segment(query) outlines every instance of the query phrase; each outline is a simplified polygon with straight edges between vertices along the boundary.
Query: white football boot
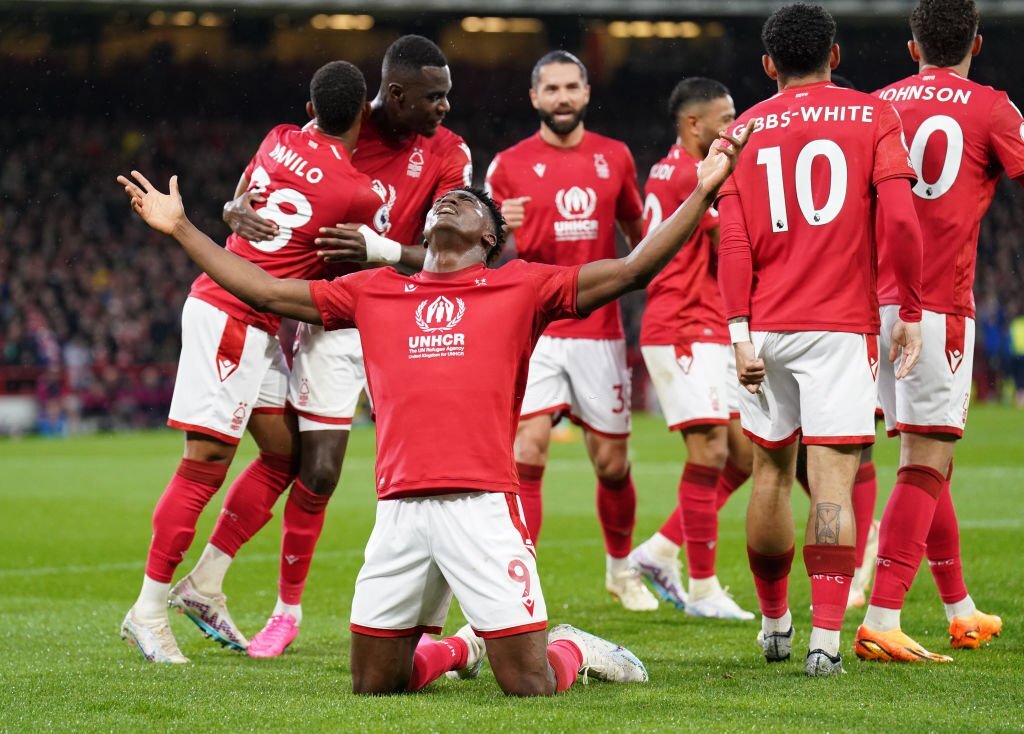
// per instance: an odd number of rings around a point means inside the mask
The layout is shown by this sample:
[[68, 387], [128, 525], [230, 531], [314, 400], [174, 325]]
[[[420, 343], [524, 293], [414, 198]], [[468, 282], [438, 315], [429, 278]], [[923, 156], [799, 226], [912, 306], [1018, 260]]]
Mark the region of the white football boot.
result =
[[189, 576], [185, 576], [170, 590], [168, 605], [186, 616], [201, 630], [204, 635], [225, 646], [238, 651], [245, 652], [249, 643], [234, 623], [226, 607], [226, 598], [225, 594], [204, 595], [197, 589]]
[[691, 588], [685, 611], [689, 616], [716, 619], [740, 620], [747, 621], [756, 618], [753, 613], [743, 609], [736, 603], [727, 588], [721, 587], [716, 578], [712, 577], [713, 581], [710, 592], [697, 597]]
[[843, 666], [841, 657], [839, 654], [832, 656], [823, 650], [816, 649], [808, 652], [805, 661], [805, 672], [808, 676], [815, 677], [822, 677], [845, 674], [846, 672]]
[[150, 662], [161, 663], [184, 664], [191, 661], [183, 655], [169, 626], [169, 622], [165, 619], [152, 623], [144, 623], [136, 618], [134, 607], [128, 611], [121, 626], [120, 637], [130, 645], [138, 648], [143, 657]]
[[659, 597], [674, 606], [680, 611], [685, 610], [687, 602], [687, 595], [681, 578], [682, 562], [678, 557], [664, 558], [656, 556], [648, 551], [644, 544], [640, 544], [628, 556], [630, 567], [647, 580]]
[[645, 666], [634, 654], [624, 647], [586, 632], [567, 624], [556, 626], [549, 631], [548, 638], [549, 644], [558, 640], [567, 640], [576, 645], [583, 657], [580, 673], [584, 674], [584, 682], [588, 675], [600, 680], [622, 683], [647, 682], [649, 678]]
[[606, 573], [606, 590], [614, 597], [619, 600], [625, 609], [629, 611], [652, 611], [657, 609], [658, 601], [644, 583], [640, 575], [632, 568], [628, 568], [623, 571], [616, 573]]

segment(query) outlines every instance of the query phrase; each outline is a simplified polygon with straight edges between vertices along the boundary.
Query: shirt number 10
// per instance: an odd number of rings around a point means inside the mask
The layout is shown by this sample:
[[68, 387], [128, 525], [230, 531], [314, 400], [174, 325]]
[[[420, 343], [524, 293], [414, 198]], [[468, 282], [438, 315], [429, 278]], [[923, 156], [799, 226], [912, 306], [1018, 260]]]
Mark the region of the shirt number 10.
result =
[[[796, 161], [794, 180], [797, 203], [804, 218], [810, 226], [822, 226], [834, 220], [840, 212], [845, 202], [847, 191], [847, 161], [841, 148], [833, 140], [819, 139], [807, 143], [801, 150]], [[767, 178], [769, 204], [773, 233], [785, 232], [789, 230], [786, 195], [783, 179], [781, 148], [776, 146], [758, 150], [757, 164], [765, 166]], [[815, 207], [811, 175], [814, 161], [819, 156], [824, 156], [828, 161], [831, 179], [827, 199], [823, 207]]]

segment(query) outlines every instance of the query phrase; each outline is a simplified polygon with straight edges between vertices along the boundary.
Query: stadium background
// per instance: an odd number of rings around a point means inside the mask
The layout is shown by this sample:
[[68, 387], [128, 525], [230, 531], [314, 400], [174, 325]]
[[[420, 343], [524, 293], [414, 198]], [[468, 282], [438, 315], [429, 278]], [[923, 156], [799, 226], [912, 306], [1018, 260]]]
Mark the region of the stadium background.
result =
[[[136, 166], [158, 181], [179, 173], [188, 211], [201, 228], [220, 240], [228, 234], [219, 212], [266, 129], [283, 121], [302, 123], [309, 76], [320, 64], [338, 57], [361, 66], [374, 93], [383, 51], [399, 34], [418, 31], [438, 41], [450, 59], [454, 81], [448, 125], [471, 143], [478, 182], [496, 151], [532, 133], [538, 124], [526, 97], [529, 69], [544, 51], [561, 46], [579, 54], [590, 68], [593, 94], [587, 125], [630, 144], [642, 179], [674, 138], [664, 104], [676, 80], [687, 75], [711, 76], [728, 84], [740, 110], [774, 92], [760, 68], [759, 27], [771, 3], [736, 0], [717, 2], [567, 0], [557, 3], [516, 0], [490, 2], [378, 0], [360, 3], [250, 2], [234, 7], [192, 3], [0, 3], [0, 151], [0, 434], [33, 431], [51, 434], [163, 425], [179, 346], [179, 311], [196, 271], [178, 249], [131, 218], [114, 175]], [[979, 309], [976, 384], [978, 399], [1024, 403], [1024, 300], [1020, 291], [1024, 211], [1022, 194], [1004, 183], [982, 228], [976, 292]], [[914, 71], [906, 51], [908, 2], [848, 0], [826, 3], [839, 18], [843, 75], [870, 91]], [[1024, 24], [1024, 2], [981, 3], [985, 44], [971, 77], [1007, 89], [1013, 100], [1024, 100], [1024, 68], [1017, 60]], [[644, 301], [640, 293], [623, 304], [628, 332], [634, 344]], [[641, 360], [635, 359], [637, 408], [651, 407]]]

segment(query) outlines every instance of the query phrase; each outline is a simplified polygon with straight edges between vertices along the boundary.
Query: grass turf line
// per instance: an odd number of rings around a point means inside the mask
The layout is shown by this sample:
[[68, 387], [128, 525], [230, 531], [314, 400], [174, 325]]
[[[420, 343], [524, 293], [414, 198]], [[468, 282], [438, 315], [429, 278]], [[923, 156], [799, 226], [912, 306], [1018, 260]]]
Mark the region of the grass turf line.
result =
[[[767, 666], [754, 642], [758, 624], [693, 619], [662, 605], [656, 613], [628, 614], [603, 591], [603, 548], [594, 508], [594, 482], [581, 444], [555, 445], [545, 481], [545, 521], [539, 564], [551, 623], [568, 622], [625, 644], [645, 661], [652, 677], [648, 686], [580, 685], [553, 700], [508, 700], [500, 692], [487, 668], [477, 681], [438, 681], [418, 696], [360, 699], [349, 694], [347, 611], [374, 512], [372, 430], [354, 430], [339, 491], [333, 500], [304, 601], [305, 619], [299, 639], [283, 658], [256, 662], [210, 643], [185, 619], [174, 614], [172, 625], [191, 666], [150, 666], [117, 638], [118, 625], [139, 589], [154, 503], [178, 461], [181, 437], [172, 431], [52, 440], [33, 439], [0, 441], [0, 590], [0, 731], [68, 730], [339, 731], [713, 731], [874, 730], [1020, 730], [1024, 725], [1024, 696], [1021, 685], [1024, 582], [1019, 566], [1024, 478], [1024, 413], [977, 405], [958, 453], [954, 483], [969, 588], [982, 609], [1004, 616], [1005, 636], [982, 651], [953, 651], [954, 665], [927, 668], [859, 663], [852, 654], [852, 636], [863, 612], [848, 613], [841, 648], [850, 674], [836, 680], [806, 680], [800, 654], [787, 664]], [[660, 419], [637, 416], [632, 451], [639, 502], [636, 541], [655, 531], [673, 504], [684, 455], [680, 437], [665, 431]], [[249, 635], [261, 628], [275, 601], [280, 523], [279, 516], [239, 554], [226, 586], [234, 619]], [[743, 516], [749, 484], [728, 503], [721, 517], [718, 572], [743, 607], [757, 608], [743, 544]], [[929, 648], [946, 653], [946, 622], [929, 572], [923, 567], [904, 611], [904, 629]], [[798, 559], [790, 585], [798, 651], [805, 647], [810, 623], [808, 582]], [[895, 476], [896, 443], [882, 439], [876, 449], [880, 513]], [[207, 509], [182, 572], [195, 563], [212, 526], [222, 495]], [[247, 440], [229, 478], [229, 482], [255, 453]], [[801, 527], [808, 503], [798, 489], [792, 499]], [[463, 621], [455, 605], [445, 631], [454, 631]]]

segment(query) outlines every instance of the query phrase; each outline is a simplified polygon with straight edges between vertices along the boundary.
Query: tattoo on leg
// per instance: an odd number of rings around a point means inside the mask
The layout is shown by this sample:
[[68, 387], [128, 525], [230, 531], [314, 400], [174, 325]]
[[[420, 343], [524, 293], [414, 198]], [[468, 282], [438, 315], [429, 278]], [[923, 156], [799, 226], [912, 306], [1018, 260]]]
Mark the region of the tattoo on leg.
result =
[[815, 543], [820, 544], [839, 544], [841, 506], [836, 503], [816, 503], [815, 534]]

